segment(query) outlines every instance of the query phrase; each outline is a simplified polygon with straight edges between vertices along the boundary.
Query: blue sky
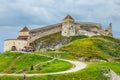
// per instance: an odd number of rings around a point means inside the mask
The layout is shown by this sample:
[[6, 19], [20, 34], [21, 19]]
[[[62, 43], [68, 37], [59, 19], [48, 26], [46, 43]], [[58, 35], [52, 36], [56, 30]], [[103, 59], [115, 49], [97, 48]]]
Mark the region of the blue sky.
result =
[[113, 24], [113, 33], [114, 37], [116, 37], [120, 38], [120, 27], [119, 29], [120, 23], [120, 0], [0, 0], [0, 52], [2, 52], [3, 48], [3, 43], [5, 39], [12, 38], [16, 38], [20, 29], [22, 29], [25, 25], [29, 27], [31, 29], [38, 27], [40, 27], [44, 25], [48, 25], [58, 23], [68, 14], [70, 14], [76, 21], [87, 22], [97, 22], [102, 24], [105, 29], [111, 21]]

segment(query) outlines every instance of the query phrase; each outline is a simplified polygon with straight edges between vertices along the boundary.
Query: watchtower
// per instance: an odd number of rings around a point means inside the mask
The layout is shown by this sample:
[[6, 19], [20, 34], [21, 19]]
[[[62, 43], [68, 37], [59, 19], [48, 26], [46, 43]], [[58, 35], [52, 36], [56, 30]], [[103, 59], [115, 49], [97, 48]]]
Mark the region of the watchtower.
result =
[[69, 15], [68, 15], [63, 19], [62, 24], [62, 36], [69, 36], [67, 37], [71, 36], [74, 36], [75, 34], [75, 28], [74, 19]]
[[19, 35], [17, 39], [26, 40], [28, 39], [29, 35], [29, 30], [26, 25], [21, 31], [20, 29]]

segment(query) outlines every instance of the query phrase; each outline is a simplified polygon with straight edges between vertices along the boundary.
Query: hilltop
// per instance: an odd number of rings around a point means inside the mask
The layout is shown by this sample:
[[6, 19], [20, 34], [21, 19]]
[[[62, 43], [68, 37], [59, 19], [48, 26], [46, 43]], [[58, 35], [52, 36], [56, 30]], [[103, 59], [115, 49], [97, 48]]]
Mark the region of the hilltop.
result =
[[[49, 56], [47, 55], [54, 57], [63, 58], [67, 59], [83, 61], [87, 61], [87, 66], [85, 69], [72, 73], [56, 75], [37, 76], [27, 77], [27, 79], [32, 80], [76, 80], [80, 80], [78, 79], [85, 80], [108, 80], [109, 78], [104, 76], [103, 73], [110, 69], [111, 69], [119, 75], [120, 73], [120, 68], [119, 70], [120, 63], [118, 62], [116, 62], [120, 60], [120, 40], [112, 37], [106, 36], [98, 36], [88, 37], [83, 35], [67, 37], [60, 36], [60, 33], [57, 33], [50, 35], [40, 38], [30, 44], [32, 45], [37, 49], [35, 50], [40, 51], [42, 47], [42, 49], [46, 50], [47, 51], [30, 53], [9, 52], [5, 52], [5, 53], [0, 55], [0, 73], [14, 73], [18, 74], [19, 73], [23, 73], [25, 70], [27, 74], [28, 73], [32, 74], [33, 73], [37, 73], [56, 72], [67, 70], [73, 67], [70, 63], [59, 60], [55, 60], [52, 62], [49, 63], [47, 62], [52, 60], [52, 58], [44, 56], [43, 55], [43, 54]], [[23, 79], [23, 77], [7, 76], [0, 76], [0, 79], [5, 80], [10, 80]], [[59, 46], [55, 49], [55, 46], [61, 44], [63, 45]], [[34, 66], [34, 70], [30, 70], [32, 69], [32, 66]], [[92, 62], [94, 61], [100, 61], [98, 62]], [[102, 72], [103, 68], [105, 70]], [[106, 62], [109, 61], [111, 62]], [[110, 63], [113, 62], [115, 63]]]
[[51, 34], [43, 37], [35, 40], [36, 41], [31, 42], [30, 45], [34, 47], [36, 51], [46, 51], [53, 50], [57, 49], [66, 44], [74, 40], [83, 38], [87, 38], [88, 37], [83, 35], [77, 36], [73, 36], [69, 37], [63, 36], [62, 37], [61, 32], [56, 33], [52, 34]]
[[116, 39], [112, 37], [102, 36], [98, 36], [100, 37], [93, 37], [81, 39], [76, 40], [69, 43], [65, 45], [58, 50], [62, 51], [67, 52], [74, 56], [79, 57], [83, 57], [87, 60], [92, 59], [101, 59], [109, 61], [119, 61], [120, 59], [120, 45], [119, 47], [120, 43], [120, 40]]
[[61, 36], [60, 33], [54, 33], [56, 34], [52, 34], [38, 39], [31, 43], [32, 47], [33, 45], [34, 47], [37, 51], [43, 50], [41, 51], [56, 51], [56, 50], [60, 52], [60, 53], [64, 53], [68, 55], [74, 56], [74, 58], [83, 58], [81, 59], [87, 61], [100, 59], [108, 61], [119, 61], [120, 59], [120, 39], [117, 39], [113, 37], [107, 36], [98, 36], [88, 37], [83, 35], [67, 37]]

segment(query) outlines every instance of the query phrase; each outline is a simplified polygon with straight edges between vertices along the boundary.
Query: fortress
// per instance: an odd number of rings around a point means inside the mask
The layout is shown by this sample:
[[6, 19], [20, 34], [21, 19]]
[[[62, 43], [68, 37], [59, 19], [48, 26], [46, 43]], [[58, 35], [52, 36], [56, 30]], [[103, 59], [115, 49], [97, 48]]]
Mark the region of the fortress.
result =
[[32, 48], [33, 47], [29, 46], [29, 44], [39, 38], [52, 34], [56, 33], [61, 32], [61, 35], [64, 36], [68, 37], [73, 36], [82, 35], [86, 35], [91, 37], [92, 36], [99, 35], [112, 36], [112, 23], [110, 23], [107, 29], [103, 29], [101, 25], [102, 24], [91, 22], [77, 22], [69, 15], [67, 15], [62, 21], [61, 23], [56, 24], [48, 26], [47, 26], [40, 28], [30, 30], [25, 26], [19, 33], [19, 35], [17, 39], [8, 39], [4, 41], [4, 51], [20, 51], [24, 50], [29, 49], [31, 50]]

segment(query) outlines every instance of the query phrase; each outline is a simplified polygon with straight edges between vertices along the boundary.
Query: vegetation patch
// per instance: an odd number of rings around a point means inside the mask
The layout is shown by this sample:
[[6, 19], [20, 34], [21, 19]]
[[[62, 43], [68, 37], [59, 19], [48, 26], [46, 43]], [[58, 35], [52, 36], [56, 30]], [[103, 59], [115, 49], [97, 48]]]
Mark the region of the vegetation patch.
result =
[[46, 61], [51, 60], [51, 58], [39, 55], [33, 54], [28, 54], [26, 53], [16, 61], [16, 64], [15, 62], [12, 68], [9, 72], [11, 73], [15, 72], [16, 73], [22, 73], [30, 70], [31, 66], [33, 65], [33, 66], [41, 62], [45, 62]]
[[30, 45], [34, 47], [37, 51], [40, 51], [42, 49], [47, 49], [45, 50], [50, 51], [57, 48], [57, 46], [66, 44], [72, 41], [79, 39], [87, 38], [87, 36], [81, 35], [77, 36], [73, 36], [69, 37], [63, 36], [62, 37], [61, 32], [56, 33], [52, 34], [51, 34], [38, 39], [30, 43]]
[[45, 63], [41, 63], [40, 65], [34, 67], [34, 70], [31, 70], [26, 73], [48, 73], [55, 72], [64, 71], [70, 69], [73, 65], [70, 63], [65, 61], [54, 59], [56, 60], [54, 60], [50, 62]]
[[[104, 76], [102, 71], [104, 70], [101, 70], [105, 68], [107, 69], [111, 69], [117, 73], [119, 75], [120, 75], [120, 71], [119, 66], [120, 66], [120, 62], [113, 62], [115, 63], [107, 62], [93, 62], [95, 63], [91, 62], [86, 64], [88, 64], [88, 66], [86, 68], [77, 72], [64, 74], [54, 75], [40, 76], [34, 76], [30, 77], [26, 76], [27, 80], [109, 80], [108, 78]], [[1, 77], [0, 78], [2, 80], [17, 80], [17, 79], [19, 80], [23, 79], [23, 75], [22, 77], [18, 77], [12, 76], [13, 77], [9, 76], [3, 76]]]
[[4, 72], [4, 70], [10, 66], [12, 62], [13, 61], [18, 57], [22, 55], [21, 53], [17, 52], [6, 52], [2, 54], [0, 54], [0, 72]]
[[75, 40], [65, 45], [58, 50], [63, 51], [69, 53], [71, 54], [69, 55], [73, 55], [77, 57], [83, 57], [94, 58], [106, 60], [112, 59], [118, 61], [120, 58], [120, 47], [118, 43], [118, 42], [111, 41], [111, 40], [100, 37], [90, 37], [92, 38], [87, 38]]
[[[44, 56], [39, 54], [29, 53], [23, 53], [11, 52], [7, 52], [5, 53], [0, 55], [0, 59], [1, 61], [0, 66], [1, 64], [0, 68], [2, 73], [44, 73], [57, 72], [66, 70], [70, 69], [73, 65], [70, 63], [65, 61], [54, 59], [53, 58]], [[6, 64], [7, 63], [9, 64]]]

